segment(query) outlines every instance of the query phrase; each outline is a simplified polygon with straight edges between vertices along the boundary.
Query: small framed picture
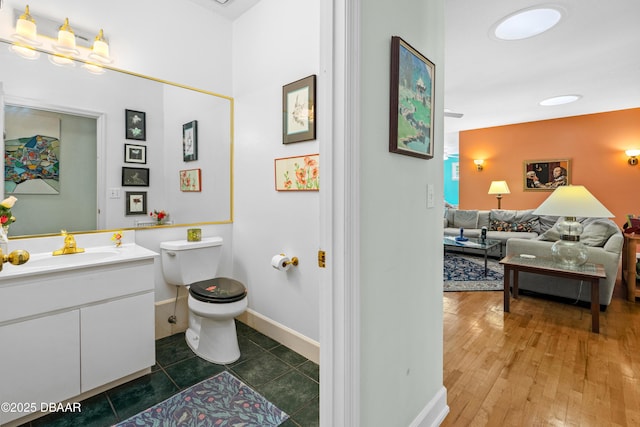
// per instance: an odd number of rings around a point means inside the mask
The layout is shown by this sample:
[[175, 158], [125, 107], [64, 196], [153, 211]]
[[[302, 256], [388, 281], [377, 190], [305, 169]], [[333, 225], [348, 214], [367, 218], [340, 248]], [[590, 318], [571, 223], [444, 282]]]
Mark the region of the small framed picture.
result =
[[276, 191], [319, 191], [320, 182], [319, 165], [319, 154], [311, 154], [307, 155], [275, 159], [275, 185]]
[[131, 110], [125, 110], [125, 131], [126, 139], [135, 140], [146, 141], [146, 114], [143, 112]]
[[316, 85], [316, 75], [312, 75], [295, 82], [283, 86], [283, 144], [313, 140], [316, 139], [316, 126], [315, 107]]
[[195, 120], [190, 122], [183, 125], [183, 162], [198, 160], [197, 130], [197, 121]]
[[124, 159], [125, 163], [131, 163], [146, 164], [146, 146], [141, 145], [125, 144], [125, 154]]
[[122, 186], [142, 186], [149, 187], [149, 168], [140, 168], [122, 167]]
[[180, 190], [184, 192], [201, 192], [201, 169], [192, 169], [188, 170], [180, 170]]
[[126, 215], [147, 215], [147, 192], [126, 192]]

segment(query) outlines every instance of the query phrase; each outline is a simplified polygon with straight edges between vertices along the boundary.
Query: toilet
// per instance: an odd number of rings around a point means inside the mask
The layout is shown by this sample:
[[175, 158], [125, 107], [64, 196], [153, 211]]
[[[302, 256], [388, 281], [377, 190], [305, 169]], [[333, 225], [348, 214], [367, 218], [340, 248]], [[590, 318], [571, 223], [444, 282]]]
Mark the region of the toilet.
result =
[[196, 242], [184, 240], [168, 241], [160, 243], [163, 275], [166, 281], [172, 285], [188, 287], [189, 326], [185, 334], [187, 344], [196, 355], [210, 362], [218, 364], [229, 364], [239, 359], [240, 355], [234, 318], [244, 312], [248, 305], [247, 291], [244, 285], [236, 280], [224, 277], [215, 277], [220, 260], [223, 241], [222, 237], [206, 237]]

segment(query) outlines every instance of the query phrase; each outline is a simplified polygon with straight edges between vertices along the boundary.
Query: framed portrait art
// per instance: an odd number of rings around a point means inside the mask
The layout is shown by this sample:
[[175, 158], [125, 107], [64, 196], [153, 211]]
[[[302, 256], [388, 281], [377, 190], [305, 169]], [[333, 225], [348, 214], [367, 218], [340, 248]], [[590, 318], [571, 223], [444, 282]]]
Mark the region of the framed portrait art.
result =
[[125, 144], [125, 152], [124, 159], [125, 163], [131, 163], [146, 164], [146, 146], [141, 145]]
[[295, 82], [283, 86], [283, 144], [313, 140], [316, 138], [315, 96], [316, 90], [316, 76], [312, 75]]
[[533, 160], [524, 162], [523, 179], [524, 191], [551, 191], [558, 187], [571, 184], [570, 160], [566, 159], [560, 159], [558, 160]]
[[126, 192], [126, 215], [147, 215], [147, 192]]
[[433, 146], [435, 66], [432, 62], [406, 42], [399, 37], [393, 36], [391, 42], [390, 114], [389, 145], [390, 152], [426, 159], [433, 159]]
[[131, 110], [126, 109], [125, 112], [125, 135], [126, 139], [135, 140], [146, 141], [146, 114], [143, 112]]
[[122, 186], [149, 186], [149, 168], [142, 168], [122, 167]]
[[197, 129], [197, 121], [195, 120], [190, 122], [183, 125], [183, 161], [193, 161], [198, 159], [198, 152]]

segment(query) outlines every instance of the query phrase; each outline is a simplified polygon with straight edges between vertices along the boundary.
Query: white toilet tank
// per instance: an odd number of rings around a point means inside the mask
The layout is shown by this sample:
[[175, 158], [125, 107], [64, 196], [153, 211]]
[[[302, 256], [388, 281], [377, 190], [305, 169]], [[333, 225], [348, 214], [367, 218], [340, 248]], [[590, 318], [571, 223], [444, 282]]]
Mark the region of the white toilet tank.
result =
[[168, 241], [160, 243], [162, 262], [162, 269], [165, 280], [172, 285], [185, 286], [200, 281], [215, 278], [220, 259], [223, 240], [221, 237], [203, 237], [201, 241], [194, 242], [185, 240]]

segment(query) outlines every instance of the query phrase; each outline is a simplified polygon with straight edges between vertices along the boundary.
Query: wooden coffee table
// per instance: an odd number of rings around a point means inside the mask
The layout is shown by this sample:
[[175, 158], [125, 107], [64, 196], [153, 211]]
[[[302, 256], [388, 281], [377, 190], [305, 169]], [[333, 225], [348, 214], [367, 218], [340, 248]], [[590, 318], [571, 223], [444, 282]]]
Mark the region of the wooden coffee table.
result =
[[587, 263], [583, 265], [572, 268], [556, 263], [552, 259], [539, 257], [533, 258], [525, 258], [519, 255], [509, 255], [500, 261], [504, 268], [504, 311], [509, 312], [511, 276], [511, 272], [513, 272], [513, 288], [512, 292], [515, 300], [518, 296], [518, 272], [524, 272], [561, 277], [570, 279], [583, 280], [591, 283], [591, 303], [592, 325], [592, 332], [599, 333], [599, 280], [606, 278], [604, 267], [602, 264]]

